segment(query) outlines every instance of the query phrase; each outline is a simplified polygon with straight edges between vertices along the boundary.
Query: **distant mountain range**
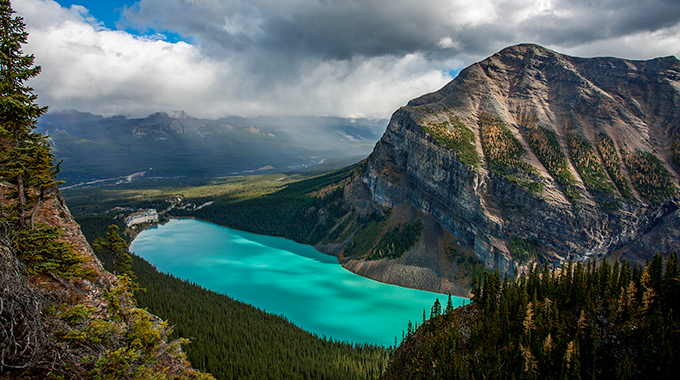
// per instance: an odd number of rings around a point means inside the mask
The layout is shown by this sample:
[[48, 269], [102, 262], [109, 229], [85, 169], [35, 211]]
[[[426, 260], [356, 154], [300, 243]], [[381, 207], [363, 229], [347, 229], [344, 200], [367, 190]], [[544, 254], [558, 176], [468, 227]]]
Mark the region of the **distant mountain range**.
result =
[[229, 117], [213, 120], [195, 118], [180, 112], [172, 115], [157, 113], [144, 118], [128, 118], [121, 116], [106, 117], [76, 111], [47, 113], [38, 121], [38, 131], [49, 135], [56, 159], [62, 160], [60, 179], [66, 181], [65, 186], [84, 182], [122, 177], [133, 175], [151, 177], [199, 177], [297, 170], [323, 165], [325, 169], [343, 166], [366, 157], [384, 130], [387, 120], [352, 119], [329, 117]]

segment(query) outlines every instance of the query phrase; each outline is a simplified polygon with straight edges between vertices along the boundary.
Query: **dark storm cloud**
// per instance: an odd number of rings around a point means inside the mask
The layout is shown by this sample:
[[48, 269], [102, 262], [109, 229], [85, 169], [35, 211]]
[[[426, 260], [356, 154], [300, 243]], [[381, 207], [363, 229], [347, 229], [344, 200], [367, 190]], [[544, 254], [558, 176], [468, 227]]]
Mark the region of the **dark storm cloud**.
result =
[[[304, 0], [298, 1], [231, 1], [144, 0], [126, 12], [128, 22], [147, 27], [154, 25], [184, 33], [200, 40], [210, 54], [227, 54], [231, 51], [262, 50], [294, 59], [303, 57], [336, 60], [346, 60], [354, 57], [401, 56], [415, 52], [440, 58], [454, 58], [459, 55], [489, 54], [509, 43], [524, 42], [571, 46], [644, 32], [653, 32], [678, 25], [680, 18], [680, 2], [676, 0], [530, 1], [446, 1], [442, 0], [412, 1], [383, 0], [345, 1]], [[447, 47], [441, 40], [448, 36], [455, 45]]]
[[557, 3], [548, 11], [531, 16], [518, 25], [518, 33], [529, 38], [538, 39], [547, 44], [556, 44], [564, 46], [572, 46], [589, 43], [600, 40], [617, 38], [642, 33], [654, 32], [677, 26], [680, 22], [680, 2], [659, 0], [654, 1], [620, 0], [618, 1], [564, 1]]
[[[139, 4], [126, 10], [126, 26], [174, 30], [198, 39], [213, 54], [225, 54], [231, 50], [256, 49], [284, 53], [291, 56], [319, 57], [323, 59], [349, 59], [357, 55], [368, 57], [391, 55], [402, 55], [418, 51], [425, 51], [436, 48], [438, 38], [436, 29], [440, 28], [441, 20], [433, 24], [432, 19], [436, 17], [436, 10], [410, 1], [299, 1], [275, 3], [265, 2], [222, 1], [142, 0]], [[437, 1], [424, 1], [425, 6]]]

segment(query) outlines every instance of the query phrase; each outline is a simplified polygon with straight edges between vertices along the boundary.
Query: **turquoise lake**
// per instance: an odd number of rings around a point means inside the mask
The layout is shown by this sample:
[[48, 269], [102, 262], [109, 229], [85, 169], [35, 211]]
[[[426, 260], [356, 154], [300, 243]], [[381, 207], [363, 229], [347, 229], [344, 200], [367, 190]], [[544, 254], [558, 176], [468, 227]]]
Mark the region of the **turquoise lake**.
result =
[[[396, 336], [400, 342], [409, 320], [420, 325], [424, 308], [428, 316], [434, 302], [438, 297], [443, 309], [447, 301], [446, 295], [399, 287], [374, 281], [349, 272], [338, 264], [337, 258], [320, 253], [311, 246], [299, 244], [286, 239], [248, 233], [193, 219], [173, 219], [168, 223], [145, 230], [137, 236], [129, 249], [161, 270], [275, 314], [283, 315], [298, 326], [308, 331], [337, 340], [392, 346]], [[463, 298], [453, 297], [454, 308], [468, 301]]]

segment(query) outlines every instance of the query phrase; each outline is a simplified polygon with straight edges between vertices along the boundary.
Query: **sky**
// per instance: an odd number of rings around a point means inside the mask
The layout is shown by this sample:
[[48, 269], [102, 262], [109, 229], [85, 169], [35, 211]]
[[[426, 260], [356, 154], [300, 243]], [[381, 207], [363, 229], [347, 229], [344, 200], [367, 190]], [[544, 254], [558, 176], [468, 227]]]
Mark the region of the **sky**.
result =
[[31, 81], [39, 102], [54, 111], [73, 109], [103, 115], [145, 116], [152, 113], [182, 111], [195, 117], [303, 115], [386, 118], [412, 98], [440, 89], [463, 68], [517, 43], [536, 43], [564, 54], [586, 57], [613, 56], [629, 59], [647, 59], [680, 54], [680, 0], [231, 0], [56, 0], [11, 0], [14, 10], [23, 17], [30, 38], [23, 51], [34, 55], [43, 72]]

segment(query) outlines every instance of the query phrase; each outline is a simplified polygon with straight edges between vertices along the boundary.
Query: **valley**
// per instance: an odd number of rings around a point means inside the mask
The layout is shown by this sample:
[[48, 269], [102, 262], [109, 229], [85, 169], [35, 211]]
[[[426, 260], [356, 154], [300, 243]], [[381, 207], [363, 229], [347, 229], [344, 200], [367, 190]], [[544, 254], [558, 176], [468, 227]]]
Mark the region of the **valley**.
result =
[[[585, 353], [574, 353], [579, 346], [612, 363], [631, 357], [610, 350], [596, 351], [599, 344], [615, 347], [620, 343], [603, 340], [597, 334], [624, 336], [626, 323], [638, 323], [644, 329], [657, 329], [660, 316], [675, 318], [666, 306], [672, 297], [659, 300], [656, 318], [645, 312], [651, 292], [666, 292], [672, 285], [661, 285], [660, 276], [677, 277], [678, 219], [677, 112], [658, 111], [657, 99], [632, 87], [624, 90], [619, 73], [599, 82], [596, 75], [605, 62], [611, 67], [625, 67], [643, 86], [653, 86], [647, 77], [677, 72], [678, 59], [662, 58], [649, 62], [627, 62], [612, 58], [595, 61], [565, 56], [531, 44], [508, 48], [460, 73], [458, 78], [438, 92], [415, 99], [395, 113], [372, 153], [365, 160], [340, 170], [316, 175], [277, 175], [228, 180], [230, 188], [214, 192], [206, 182], [186, 189], [194, 195], [187, 198], [180, 186], [172, 190], [194, 204], [211, 201], [209, 208], [172, 210], [173, 216], [198, 218], [245, 231], [287, 238], [314, 246], [320, 251], [335, 256], [345, 268], [369, 278], [406, 287], [472, 297], [474, 304], [440, 316], [432, 308], [431, 319], [415, 332], [410, 328], [387, 370], [388, 377], [398, 378], [405, 373], [420, 373], [436, 379], [435, 367], [447, 374], [493, 373], [501, 364], [496, 361], [500, 357], [527, 372], [566, 374], [575, 354], [588, 371], [598, 371]], [[491, 306], [488, 296], [520, 307], [525, 326], [539, 307], [546, 310], [541, 323], [555, 323], [549, 307], [564, 307], [566, 319], [588, 319], [589, 314], [570, 314], [586, 300], [608, 313], [606, 324], [591, 320], [592, 330], [564, 330], [560, 339], [541, 329], [543, 345], [530, 341], [532, 334], [515, 339], [501, 336], [521, 328], [493, 323], [504, 311]], [[489, 326], [509, 351], [522, 355], [487, 356], [485, 367], [478, 367], [437, 348], [444, 343], [458, 345], [463, 353], [479, 349], [469, 344], [466, 333], [481, 334]], [[557, 100], [548, 103], [544, 100], [569, 91], [583, 103], [603, 95], [596, 116], [588, 116], [578, 101], [569, 105]], [[537, 277], [545, 280], [550, 297], [532, 300], [522, 287], [536, 286]], [[154, 199], [134, 195], [144, 191], [141, 186], [124, 197], [110, 192], [115, 203]], [[648, 364], [612, 366], [608, 370], [656, 373]], [[678, 98], [671, 79], [655, 83], [665, 98]], [[629, 335], [630, 349], [644, 354], [642, 335]], [[629, 102], [644, 108], [643, 113], [627, 112], [619, 107]], [[521, 281], [500, 286], [502, 276], [519, 277]], [[642, 276], [655, 270], [655, 286]], [[656, 269], [641, 269], [644, 263], [654, 260]], [[586, 270], [602, 282], [584, 280]], [[562, 370], [550, 365], [548, 359], [562, 363]], [[605, 276], [616, 276], [616, 282], [606, 285]], [[554, 289], [549, 281], [565, 283]], [[565, 276], [558, 268], [570, 265]], [[610, 291], [618, 294], [619, 301], [612, 300]], [[659, 264], [662, 251], [667, 264]], [[520, 282], [530, 274], [530, 284]]]
[[129, 173], [138, 173], [147, 178], [207, 178], [237, 175], [261, 174], [271, 172], [338, 169], [364, 158], [371, 150], [383, 131], [387, 122], [383, 120], [353, 119], [325, 117], [259, 117], [253, 118], [227, 117], [215, 120], [200, 119], [181, 113], [157, 113], [144, 118], [130, 118], [122, 116], [107, 117], [74, 111], [49, 113], [38, 120], [37, 130], [49, 136], [49, 142], [57, 159], [63, 161], [60, 177], [65, 182], [61, 187], [107, 185], [132, 179]]
[[[335, 258], [316, 251], [313, 247], [295, 243], [289, 240], [242, 232], [191, 219], [174, 219], [167, 223], [147, 229], [135, 237], [130, 246], [130, 251], [164, 272], [251, 305], [275, 315], [281, 315], [303, 329], [330, 340], [361, 344], [368, 344], [392, 347], [401, 340], [409, 322], [420, 321], [424, 310], [429, 311], [436, 299], [445, 304], [447, 299], [446, 295], [415, 290], [379, 283], [354, 274], [341, 267]], [[452, 305], [456, 308], [467, 300], [454, 297]]]
[[[511, 46], [465, 68], [440, 90], [419, 96], [395, 111], [389, 121], [356, 117], [280, 116], [197, 118], [182, 112], [157, 112], [145, 117], [105, 116], [71, 110], [48, 112], [25, 82], [41, 73], [33, 55], [22, 50], [29, 38], [22, 17], [15, 17], [10, 1], [0, 1], [2, 51], [0, 73], [0, 379], [211, 379], [612, 378], [672, 378], [678, 367], [680, 290], [680, 129], [680, 62], [674, 55], [646, 60], [572, 57], [531, 43]], [[346, 53], [316, 52], [312, 61], [329, 65], [307, 78], [297, 78], [294, 71], [313, 68], [312, 62], [288, 71], [284, 80], [306, 82], [273, 110], [295, 104], [310, 80], [337, 81], [363, 70], [361, 82], [390, 67], [398, 76], [369, 84], [354, 101], [375, 106], [372, 87], [392, 86], [405, 70], [389, 58], [397, 51], [376, 53], [377, 61], [358, 59], [335, 74]], [[194, 50], [193, 41], [168, 43], [161, 37], [136, 36], [130, 40], [169, 52], [177, 46], [210, 69], [215, 61], [202, 56], [217, 46]], [[256, 30], [240, 33], [239, 54], [272, 25], [258, 24]], [[317, 88], [303, 109], [317, 115], [329, 87]], [[130, 31], [109, 30], [91, 18], [84, 30], [127, 38]], [[449, 36], [434, 42], [441, 50], [422, 55], [429, 60], [460, 45]], [[263, 80], [273, 99], [283, 100], [273, 74]], [[65, 19], [76, 22], [87, 15], [87, 8], [74, 5]], [[405, 65], [424, 65], [419, 47]], [[332, 103], [348, 115], [363, 114], [347, 104]], [[448, 77], [440, 67], [429, 70], [434, 82]], [[146, 91], [133, 77], [124, 91]], [[231, 83], [210, 94], [232, 91]], [[187, 102], [197, 94], [181, 90]], [[50, 1], [53, 12], [65, 9]], [[116, 49], [115, 57], [130, 59]]]

